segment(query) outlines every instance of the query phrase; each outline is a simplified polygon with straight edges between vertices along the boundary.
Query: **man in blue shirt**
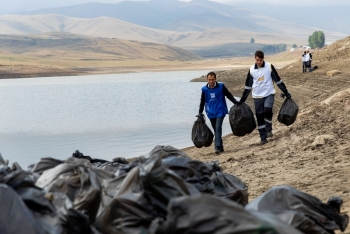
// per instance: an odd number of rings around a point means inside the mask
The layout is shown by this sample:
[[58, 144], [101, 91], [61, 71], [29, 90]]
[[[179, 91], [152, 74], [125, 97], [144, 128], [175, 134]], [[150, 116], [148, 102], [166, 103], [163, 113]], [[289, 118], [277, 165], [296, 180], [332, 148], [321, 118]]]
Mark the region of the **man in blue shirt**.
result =
[[216, 74], [213, 72], [209, 72], [207, 75], [207, 79], [208, 83], [204, 86], [202, 88], [201, 100], [199, 108], [199, 114], [202, 114], [204, 108], [213, 128], [214, 132], [215, 140], [215, 153], [219, 154], [224, 151], [222, 139], [222, 127], [223, 121], [225, 117], [228, 112], [227, 104], [226, 103], [225, 96], [236, 105], [238, 102], [228, 90], [223, 83], [218, 83], [216, 80]]

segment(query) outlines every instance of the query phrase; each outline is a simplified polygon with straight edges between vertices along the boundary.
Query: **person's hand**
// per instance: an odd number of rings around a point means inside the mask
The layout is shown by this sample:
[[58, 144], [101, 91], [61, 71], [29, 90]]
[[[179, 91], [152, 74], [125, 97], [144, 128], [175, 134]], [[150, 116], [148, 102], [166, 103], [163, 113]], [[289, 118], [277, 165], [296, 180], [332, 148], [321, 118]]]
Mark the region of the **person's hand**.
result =
[[287, 92], [288, 93], [281, 93], [281, 97], [284, 98], [285, 96], [288, 100], [289, 99], [291, 98], [291, 94]]
[[238, 102], [237, 104], [239, 105], [245, 102], [245, 99], [242, 97]]

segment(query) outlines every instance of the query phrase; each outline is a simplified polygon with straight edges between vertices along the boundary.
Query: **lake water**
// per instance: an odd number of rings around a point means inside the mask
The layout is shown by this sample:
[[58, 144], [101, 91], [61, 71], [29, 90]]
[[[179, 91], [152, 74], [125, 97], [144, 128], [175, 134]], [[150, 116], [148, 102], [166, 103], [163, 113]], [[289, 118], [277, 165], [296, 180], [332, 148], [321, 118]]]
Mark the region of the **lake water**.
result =
[[[37, 162], [43, 157], [51, 157], [59, 159], [66, 159], [76, 150], [92, 157], [110, 160], [116, 157], [134, 157], [147, 154], [157, 145], [171, 145], [179, 149], [193, 145], [191, 138], [191, 130], [199, 108], [201, 88], [205, 83], [193, 82], [188, 81], [209, 72], [201, 71], [152, 72], [105, 75], [62, 77], [33, 78], [0, 80], [0, 151], [4, 159], [9, 159], [10, 163], [17, 162], [24, 168], [30, 164]], [[227, 115], [223, 128], [223, 133], [227, 134], [231, 132]], [[229, 108], [232, 103], [227, 101]]]

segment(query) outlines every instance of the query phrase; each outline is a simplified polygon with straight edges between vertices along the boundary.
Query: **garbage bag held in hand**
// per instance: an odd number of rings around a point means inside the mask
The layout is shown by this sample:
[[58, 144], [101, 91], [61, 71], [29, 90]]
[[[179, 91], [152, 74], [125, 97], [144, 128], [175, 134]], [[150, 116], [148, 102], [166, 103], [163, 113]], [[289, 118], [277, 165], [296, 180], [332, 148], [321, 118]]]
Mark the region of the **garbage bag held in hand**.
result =
[[278, 121], [282, 123], [287, 126], [288, 126], [294, 123], [297, 117], [297, 116], [299, 109], [298, 105], [295, 103], [293, 99], [289, 98], [290, 99], [286, 99], [282, 105], [278, 115]]
[[212, 132], [208, 126], [206, 124], [204, 115], [199, 115], [192, 128], [192, 140], [194, 144], [197, 148], [205, 147], [209, 147], [212, 144], [214, 136]]
[[252, 111], [249, 106], [245, 103], [241, 103], [243, 104], [232, 106], [229, 113], [229, 120], [232, 131], [235, 136], [243, 136], [249, 134], [256, 128], [256, 124], [254, 115]]

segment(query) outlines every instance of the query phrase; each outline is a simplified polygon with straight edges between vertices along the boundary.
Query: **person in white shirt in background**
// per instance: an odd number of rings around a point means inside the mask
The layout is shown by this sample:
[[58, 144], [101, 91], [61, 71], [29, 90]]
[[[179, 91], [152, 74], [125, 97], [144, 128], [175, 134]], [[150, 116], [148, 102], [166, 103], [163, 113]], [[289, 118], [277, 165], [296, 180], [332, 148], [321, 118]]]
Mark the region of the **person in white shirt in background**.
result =
[[311, 68], [312, 64], [311, 65], [312, 61], [312, 55], [310, 51], [309, 50], [308, 48], [306, 51], [306, 52], [308, 60], [308, 65], [307, 63], [308, 69], [308, 71], [311, 72], [312, 70], [312, 66]]
[[307, 71], [307, 68], [308, 64], [306, 60], [306, 51], [304, 51], [304, 53], [302, 55], [302, 63], [303, 73]]

